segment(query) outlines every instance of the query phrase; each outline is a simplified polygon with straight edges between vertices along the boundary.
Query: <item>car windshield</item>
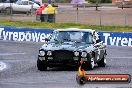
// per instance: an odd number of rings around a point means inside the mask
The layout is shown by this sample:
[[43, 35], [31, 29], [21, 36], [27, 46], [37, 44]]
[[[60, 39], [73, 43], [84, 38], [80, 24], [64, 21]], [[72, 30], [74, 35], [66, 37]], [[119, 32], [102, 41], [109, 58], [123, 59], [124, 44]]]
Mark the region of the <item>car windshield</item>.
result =
[[50, 41], [53, 42], [77, 42], [82, 43], [80, 42], [85, 43], [92, 43], [92, 34], [88, 32], [72, 31], [56, 31], [58, 32], [54, 32], [51, 37]]
[[16, 2], [17, 3], [15, 4], [22, 5], [22, 2], [19, 0]]

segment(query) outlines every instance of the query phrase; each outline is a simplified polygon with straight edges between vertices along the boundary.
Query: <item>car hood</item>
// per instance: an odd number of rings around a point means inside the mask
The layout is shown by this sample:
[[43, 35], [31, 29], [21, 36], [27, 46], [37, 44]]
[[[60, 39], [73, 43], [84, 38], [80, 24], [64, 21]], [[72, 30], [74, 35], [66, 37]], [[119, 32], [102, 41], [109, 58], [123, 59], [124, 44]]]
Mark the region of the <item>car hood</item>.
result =
[[0, 5], [0, 11], [3, 7], [3, 4], [1, 2]]
[[55, 50], [63, 50], [76, 51], [83, 51], [90, 52], [93, 48], [92, 44], [81, 43], [71, 42], [65, 42], [63, 43], [48, 43], [43, 45], [42, 48], [43, 49], [47, 51], [48, 50], [54, 51]]
[[38, 9], [40, 6], [39, 5], [34, 3], [33, 6], [34, 9]]

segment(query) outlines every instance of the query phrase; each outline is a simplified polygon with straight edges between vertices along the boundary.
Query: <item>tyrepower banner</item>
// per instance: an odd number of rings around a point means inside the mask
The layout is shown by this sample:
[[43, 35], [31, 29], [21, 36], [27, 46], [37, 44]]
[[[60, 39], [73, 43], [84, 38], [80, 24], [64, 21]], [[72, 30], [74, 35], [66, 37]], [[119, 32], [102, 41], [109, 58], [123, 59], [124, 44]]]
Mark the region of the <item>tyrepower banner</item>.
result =
[[[0, 40], [4, 40], [19, 41], [26, 41], [41, 42], [45, 42], [45, 38], [48, 38], [51, 34], [53, 31], [53, 29], [45, 29], [29, 28], [25, 28], [9, 27], [4, 27], [6, 26], [2, 27], [1, 25], [0, 30]], [[132, 46], [132, 33], [124, 32], [99, 32], [99, 34], [101, 37], [101, 39], [105, 45], [109, 45], [124, 46]]]
[[132, 46], [132, 33], [126, 32], [99, 32], [99, 36], [100, 35], [102, 40], [105, 45], [110, 45], [123, 46]]
[[48, 38], [53, 31], [53, 29], [44, 29], [30, 28], [23, 28], [9, 27], [0, 27], [0, 40], [4, 40], [19, 41], [26, 41], [41, 42], [45, 42], [45, 38]]

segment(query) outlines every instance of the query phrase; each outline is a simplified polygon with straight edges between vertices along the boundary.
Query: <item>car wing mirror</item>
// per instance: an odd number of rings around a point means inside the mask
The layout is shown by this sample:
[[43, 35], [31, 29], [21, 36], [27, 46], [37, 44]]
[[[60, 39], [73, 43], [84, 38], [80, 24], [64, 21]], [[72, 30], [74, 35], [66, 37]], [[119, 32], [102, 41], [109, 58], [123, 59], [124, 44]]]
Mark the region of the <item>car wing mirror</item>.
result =
[[107, 46], [103, 45], [103, 41], [100, 42], [95, 44], [94, 43], [94, 47], [105, 47]]
[[102, 45], [103, 41], [100, 42], [95, 44], [94, 43], [94, 47], [100, 47]]
[[103, 41], [100, 41], [102, 42], [98, 42], [101, 44], [103, 44]]
[[51, 40], [49, 38], [45, 38], [46, 43], [47, 42]]
[[96, 43], [95, 45], [94, 43], [94, 47], [100, 47], [102, 45], [100, 43]]

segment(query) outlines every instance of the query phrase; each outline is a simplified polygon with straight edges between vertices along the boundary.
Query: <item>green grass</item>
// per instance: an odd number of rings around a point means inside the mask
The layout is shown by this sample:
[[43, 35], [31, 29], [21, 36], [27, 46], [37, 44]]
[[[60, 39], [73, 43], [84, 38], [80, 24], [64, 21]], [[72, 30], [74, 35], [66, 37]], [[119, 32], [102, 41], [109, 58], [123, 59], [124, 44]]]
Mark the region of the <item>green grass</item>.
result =
[[121, 32], [132, 32], [132, 27], [128, 27], [114, 26], [105, 26], [91, 25], [80, 24], [70, 23], [52, 23], [40, 22], [34, 21], [36, 22], [20, 22], [6, 21], [2, 21], [4, 22], [0, 22], [0, 26], [12, 26], [19, 27], [34, 28], [56, 28], [54, 29], [61, 28], [80, 28], [89, 29], [93, 29], [102, 31], [106, 31]]

